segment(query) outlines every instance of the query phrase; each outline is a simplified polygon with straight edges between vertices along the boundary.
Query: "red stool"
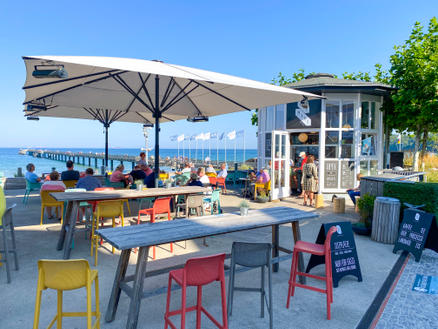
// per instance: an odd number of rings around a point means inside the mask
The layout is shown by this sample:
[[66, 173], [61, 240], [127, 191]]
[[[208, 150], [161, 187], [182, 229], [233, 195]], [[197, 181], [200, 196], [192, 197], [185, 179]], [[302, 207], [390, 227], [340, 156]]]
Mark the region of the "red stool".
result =
[[[169, 280], [167, 294], [166, 312], [164, 317], [165, 321], [165, 329], [170, 325], [173, 329], [177, 328], [171, 321], [169, 317], [174, 315], [181, 314], [181, 329], [185, 329], [185, 316], [186, 312], [197, 311], [196, 329], [201, 329], [201, 311], [220, 329], [228, 329], [225, 287], [224, 267], [225, 253], [211, 256], [189, 259], [183, 269], [174, 270], [169, 273]], [[202, 306], [202, 286], [210, 283], [214, 281], [220, 281], [221, 288], [222, 318], [223, 326]], [[174, 311], [169, 311], [170, 305], [172, 278], [182, 287], [182, 308]], [[190, 307], [186, 307], [186, 290], [187, 286], [197, 286], [197, 305]]]
[[[156, 199], [152, 208], [145, 209], [139, 210], [137, 224], [140, 224], [140, 215], [142, 214], [149, 215], [150, 217], [150, 222], [154, 224], [156, 215], [162, 214], [166, 214], [166, 212], [168, 216], [168, 220], [171, 220], [170, 209], [170, 207], [171, 197], [168, 197], [164, 198], [160, 198]], [[156, 257], [156, 253], [155, 246], [153, 246], [153, 259], [157, 258]], [[173, 252], [173, 245], [174, 244], [170, 243], [170, 252]]]
[[[327, 319], [331, 320], [330, 311], [330, 305], [333, 301], [332, 269], [331, 256], [331, 249], [330, 245], [331, 237], [337, 230], [335, 226], [333, 226], [328, 231], [324, 245], [311, 243], [303, 241], [296, 241], [293, 251], [293, 254], [289, 284], [287, 303], [286, 307], [289, 308], [290, 302], [290, 298], [294, 295], [295, 287], [299, 287], [323, 293], [327, 295]], [[325, 257], [325, 276], [321, 276], [313, 275], [308, 273], [298, 272], [298, 256], [300, 252], [304, 252]], [[297, 275], [304, 276], [325, 281], [326, 281], [326, 289], [323, 289], [298, 283], [297, 284], [296, 277]]]

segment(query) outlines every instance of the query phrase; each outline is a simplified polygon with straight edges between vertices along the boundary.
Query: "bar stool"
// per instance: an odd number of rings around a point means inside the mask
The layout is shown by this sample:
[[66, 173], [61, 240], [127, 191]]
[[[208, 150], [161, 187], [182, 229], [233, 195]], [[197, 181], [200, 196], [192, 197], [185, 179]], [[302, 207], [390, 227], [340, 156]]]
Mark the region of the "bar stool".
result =
[[[98, 283], [98, 271], [90, 269], [88, 261], [83, 259], [76, 260], [38, 260], [38, 266], [39, 274], [38, 279], [33, 329], [37, 329], [39, 324], [39, 320], [41, 304], [42, 290], [51, 289], [57, 290], [57, 313], [47, 328], [52, 328], [55, 321], [57, 322], [57, 328], [62, 328], [62, 317], [87, 317], [87, 329], [96, 328], [100, 328], [99, 292]], [[85, 287], [87, 292], [86, 312], [63, 312], [62, 303], [64, 290], [74, 290]], [[91, 288], [94, 280], [95, 286], [95, 311], [92, 310]], [[94, 316], [96, 320], [92, 327], [92, 317]]]
[[[266, 301], [267, 308], [269, 312], [270, 322], [269, 329], [273, 328], [272, 290], [271, 267], [271, 244], [267, 243], [256, 243], [234, 242], [232, 246], [230, 273], [228, 296], [228, 316], [232, 316], [232, 311], [234, 294], [234, 290], [241, 291], [246, 291], [261, 292], [261, 317], [264, 318], [264, 307]], [[261, 271], [261, 288], [235, 287], [235, 272], [236, 264], [245, 267], [256, 268], [260, 267]], [[269, 303], [266, 297], [265, 286], [265, 266], [267, 266], [268, 274]]]
[[[295, 286], [307, 289], [323, 293], [327, 295], [327, 319], [331, 320], [330, 309], [330, 305], [333, 301], [332, 265], [331, 260], [331, 248], [330, 244], [332, 235], [338, 230], [333, 225], [328, 231], [324, 245], [311, 243], [303, 241], [297, 241], [294, 246], [289, 285], [287, 301], [286, 307], [289, 308], [290, 302], [290, 297], [294, 295]], [[306, 252], [311, 254], [325, 257], [325, 276], [321, 276], [313, 275], [308, 273], [298, 272], [298, 256], [300, 252]], [[304, 276], [325, 281], [326, 283], [326, 289], [322, 289], [315, 287], [302, 284], [296, 282], [296, 275]]]
[[[217, 255], [189, 259], [185, 264], [184, 268], [171, 271], [169, 277], [167, 295], [166, 312], [164, 317], [165, 321], [165, 329], [170, 325], [173, 329], [177, 327], [170, 321], [170, 316], [181, 314], [181, 329], [185, 329], [185, 318], [186, 312], [197, 311], [196, 324], [196, 329], [201, 329], [201, 315], [202, 311], [219, 329], [228, 329], [227, 321], [226, 302], [224, 267], [225, 254], [219, 254]], [[202, 305], [202, 286], [210, 283], [214, 281], [220, 281], [221, 291], [222, 315], [222, 326]], [[170, 306], [172, 279], [182, 287], [182, 306], [180, 310], [169, 311]], [[186, 308], [186, 290], [187, 286], [197, 286], [197, 305]]]
[[[2, 231], [3, 249], [0, 250], [0, 252], [3, 256], [6, 269], [7, 279], [7, 283], [11, 283], [11, 277], [10, 270], [11, 266], [10, 261], [10, 254], [14, 255], [15, 270], [19, 271], [15, 234], [12, 216], [12, 209], [16, 206], [15, 204], [10, 207], [6, 209], [0, 221], [0, 230]], [[10, 234], [12, 246], [9, 246], [7, 234], [8, 228]], [[1, 190], [0, 193], [4, 193]]]

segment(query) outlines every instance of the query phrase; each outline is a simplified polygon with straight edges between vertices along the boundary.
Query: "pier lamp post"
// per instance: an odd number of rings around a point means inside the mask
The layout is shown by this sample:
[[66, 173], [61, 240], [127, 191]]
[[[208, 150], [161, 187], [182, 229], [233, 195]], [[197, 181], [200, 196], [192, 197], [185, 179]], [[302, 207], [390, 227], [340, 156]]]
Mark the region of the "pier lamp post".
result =
[[145, 140], [145, 147], [146, 161], [148, 162], [149, 157], [148, 152], [148, 147], [149, 129], [151, 129], [153, 126], [153, 124], [143, 124], [143, 133]]

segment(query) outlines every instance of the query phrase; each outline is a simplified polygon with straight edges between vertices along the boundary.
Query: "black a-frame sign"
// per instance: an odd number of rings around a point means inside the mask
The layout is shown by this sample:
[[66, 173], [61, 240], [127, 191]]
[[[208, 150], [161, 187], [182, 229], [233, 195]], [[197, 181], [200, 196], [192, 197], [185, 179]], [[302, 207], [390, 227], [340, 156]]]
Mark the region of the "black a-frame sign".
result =
[[[352, 275], [357, 277], [359, 282], [361, 282], [362, 278], [359, 261], [356, 249], [354, 237], [351, 224], [350, 222], [336, 222], [330, 223], [322, 224], [318, 235], [316, 241], [317, 244], [324, 244], [327, 232], [333, 226], [337, 226], [337, 232], [332, 235], [331, 242], [332, 275], [333, 283], [333, 287], [338, 287], [338, 283], [340, 279], [347, 275]], [[306, 274], [314, 267], [320, 264], [324, 264], [325, 260], [323, 256], [311, 255], [309, 262], [306, 269]]]

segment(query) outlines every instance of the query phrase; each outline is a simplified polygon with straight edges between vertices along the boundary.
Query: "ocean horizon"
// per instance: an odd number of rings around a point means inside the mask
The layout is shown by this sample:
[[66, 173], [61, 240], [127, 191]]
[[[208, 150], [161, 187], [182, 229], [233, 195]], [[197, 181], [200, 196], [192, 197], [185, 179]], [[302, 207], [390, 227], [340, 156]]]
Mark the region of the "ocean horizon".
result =
[[[19, 150], [27, 148], [20, 148], [12, 147], [10, 148], [0, 148], [0, 177], [14, 177], [18, 168], [22, 168], [23, 175], [26, 171], [26, 164], [31, 163], [35, 164], [37, 174], [52, 172], [52, 168], [60, 172], [65, 170], [65, 162], [35, 157], [27, 155], [19, 155]], [[245, 160], [257, 157], [257, 149], [242, 149], [236, 149], [236, 154], [233, 149], [226, 149], [226, 155], [224, 149], [213, 149], [209, 150], [208, 148], [193, 150], [184, 149], [160, 148], [160, 156], [163, 158], [168, 157], [172, 158], [178, 156], [183, 157], [188, 157], [199, 160], [204, 159], [209, 156], [212, 162], [221, 161], [225, 161], [225, 155], [228, 162], [236, 160], [236, 162], [243, 162], [245, 153]], [[98, 153], [104, 153], [104, 148], [58, 148], [31, 148], [34, 149], [40, 149], [56, 151], [67, 151], [89, 153], [87, 152]], [[138, 156], [141, 151], [139, 148], [109, 148], [109, 154], [114, 155], [130, 155]], [[75, 168], [79, 170], [84, 170], [89, 166], [75, 164]], [[126, 170], [131, 170], [130, 165], [126, 165]], [[118, 165], [119, 161], [114, 161], [114, 166]], [[154, 155], [153, 149], [148, 155]]]

